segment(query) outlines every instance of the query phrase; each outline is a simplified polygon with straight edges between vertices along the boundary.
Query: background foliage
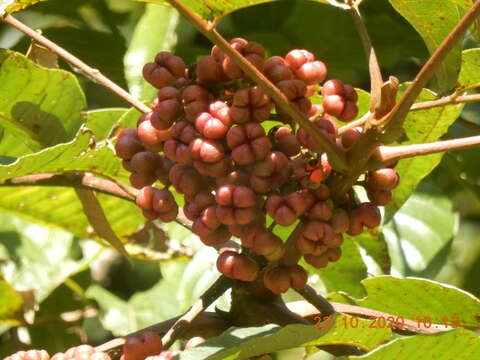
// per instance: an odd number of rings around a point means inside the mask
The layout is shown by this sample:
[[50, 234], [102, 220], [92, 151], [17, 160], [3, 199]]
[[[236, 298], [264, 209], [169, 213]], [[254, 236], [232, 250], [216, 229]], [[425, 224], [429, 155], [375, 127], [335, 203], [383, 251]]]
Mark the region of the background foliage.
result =
[[[0, 357], [26, 347], [45, 348], [53, 353], [84, 341], [97, 344], [182, 313], [216, 278], [215, 252], [200, 245], [199, 241], [180, 225], [144, 224], [143, 217], [132, 203], [103, 195], [97, 196], [113, 228], [133, 257], [131, 262], [104, 246], [89, 224], [74, 190], [64, 187], [14, 186], [0, 185]], [[383, 228], [346, 241], [343, 259], [323, 270], [311, 270], [311, 282], [317, 290], [333, 299], [410, 317], [417, 314], [441, 321], [443, 317], [459, 316], [464, 326], [479, 328], [480, 321], [471, 314], [480, 314], [479, 300], [466, 293], [422, 280], [400, 280], [387, 276], [420, 277], [455, 286], [480, 297], [480, 243], [477, 238], [480, 228], [479, 149], [402, 160], [398, 166], [402, 184], [394, 191], [394, 201], [385, 210], [386, 220]], [[45, 172], [64, 173], [75, 171], [88, 172], [126, 182], [126, 174], [111, 148], [113, 130], [133, 125], [139, 113], [59, 58], [59, 70], [35, 66], [36, 56], [25, 57], [31, 41], [5, 25], [0, 25], [0, 118], [0, 184], [11, 177]], [[141, 79], [141, 67], [159, 50], [170, 50], [183, 57], [188, 64], [208, 53], [209, 42], [170, 7], [127, 0], [46, 0], [14, 15], [100, 71], [142, 100], [151, 100], [156, 91]], [[222, 1], [216, 11], [199, 13], [206, 18], [217, 17], [219, 31], [227, 38], [240, 36], [263, 43], [269, 55], [283, 55], [293, 48], [307, 48], [329, 66], [329, 75], [368, 91], [368, 71], [360, 43], [348, 13], [319, 1]], [[385, 75], [395, 75], [403, 82], [411, 81], [425, 60], [468, 8], [470, 0], [441, 0], [407, 1], [363, 1], [362, 10]], [[257, 355], [267, 351], [329, 343], [331, 335], [297, 325], [283, 329], [269, 325], [263, 328], [233, 329], [221, 336], [239, 338], [236, 344], [229, 345], [220, 338], [212, 340], [211, 352], [183, 353], [182, 359], [216, 358]], [[412, 112], [405, 124], [406, 136], [402, 143], [415, 143], [472, 134], [472, 130], [455, 123], [458, 116], [480, 126], [479, 105], [471, 104]], [[430, 100], [459, 86], [471, 90], [480, 84], [480, 49], [474, 28], [455, 50], [419, 100]], [[421, 346], [418, 357], [468, 347], [473, 353], [479, 349], [478, 338], [470, 330], [461, 329], [433, 338], [417, 337], [398, 339], [364, 357], [368, 359], [399, 359], [404, 348]], [[368, 351], [393, 338], [389, 331], [371, 333], [346, 328], [340, 336], [348, 345], [360, 341]], [[278, 348], [269, 346], [291, 338], [292, 334], [302, 334], [297, 342]], [[265, 339], [252, 355], [251, 342]], [[200, 10], [198, 1], [186, 1], [193, 9]], [[297, 300], [297, 294], [286, 293], [285, 300]], [[261, 4], [230, 12], [253, 2]], [[437, 304], [439, 290], [446, 303]], [[292, 355], [292, 351], [279, 354], [282, 359]], [[13, 5], [21, 9], [22, 1]], [[220, 307], [228, 302], [223, 298]]]

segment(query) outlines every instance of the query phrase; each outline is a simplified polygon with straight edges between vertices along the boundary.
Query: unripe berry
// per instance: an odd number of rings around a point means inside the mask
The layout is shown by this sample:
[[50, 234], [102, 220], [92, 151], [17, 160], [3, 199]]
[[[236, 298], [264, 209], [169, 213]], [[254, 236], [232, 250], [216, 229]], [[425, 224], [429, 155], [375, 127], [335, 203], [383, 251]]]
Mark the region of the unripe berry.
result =
[[[280, 91], [282, 91], [291, 103], [297, 107], [300, 111], [306, 115], [310, 113], [311, 109], [311, 102], [306, 96], [307, 89], [305, 84], [303, 81], [296, 79], [292, 80], [283, 80], [276, 84]], [[278, 106], [276, 111], [282, 116], [288, 118], [288, 115], [283, 112]]]
[[292, 132], [291, 129], [285, 126], [279, 126], [272, 128], [270, 134], [273, 139], [274, 147], [285, 154], [289, 157], [295, 156], [299, 153], [301, 149], [296, 137]]
[[157, 179], [157, 177], [155, 173], [132, 173], [129, 178], [129, 180], [132, 186], [137, 189], [140, 189], [144, 187], [152, 185]]
[[363, 132], [363, 128], [361, 127], [357, 127], [349, 129], [343, 133], [341, 138], [342, 146], [346, 149], [350, 149], [358, 140], [362, 134]]
[[130, 166], [133, 172], [139, 173], [150, 174], [155, 174], [156, 169], [160, 158], [160, 154], [146, 151], [136, 153], [131, 159], [130, 162]]
[[228, 147], [232, 150], [231, 156], [233, 161], [240, 165], [244, 165], [251, 164], [262, 159], [267, 155], [271, 148], [271, 144], [265, 133], [264, 129], [259, 124], [251, 122], [231, 128], [227, 134], [226, 139]]
[[388, 204], [392, 199], [392, 192], [388, 190], [371, 190], [367, 187], [367, 194], [370, 201], [372, 203], [378, 206], [384, 206]]
[[125, 160], [129, 160], [138, 152], [143, 151], [143, 147], [141, 142], [137, 135], [137, 131], [134, 129], [123, 129], [119, 134], [117, 138], [117, 142], [115, 146], [116, 155], [121, 158]]
[[194, 122], [196, 118], [200, 113], [208, 111], [209, 99], [209, 93], [206, 89], [201, 86], [196, 85], [192, 85], [185, 88], [182, 93], [182, 97], [184, 105], [184, 112], [186, 117], [188, 121]]
[[[299, 128], [297, 135], [297, 140], [302, 146], [307, 148], [317, 153], [323, 153], [324, 150], [305, 129]], [[330, 120], [326, 118], [315, 120], [314, 125], [333, 143], [335, 143], [335, 138], [337, 131], [336, 127]]]
[[332, 228], [329, 224], [323, 222], [317, 221], [309, 221], [304, 227], [301, 234], [297, 239], [297, 248], [304, 254], [320, 255], [326, 251], [328, 244], [334, 241], [334, 237], [335, 235]]
[[255, 254], [262, 255], [269, 261], [276, 261], [283, 257], [285, 251], [285, 247], [281, 239], [270, 231], [259, 225], [250, 226], [242, 235], [241, 240], [243, 246], [251, 249]]
[[250, 185], [257, 193], [264, 193], [276, 188], [284, 183], [290, 174], [289, 161], [287, 157], [283, 153], [276, 151], [268, 153], [265, 159], [256, 163], [255, 164], [252, 169], [250, 179]]
[[377, 191], [381, 190], [385, 191], [394, 189], [398, 185], [399, 181], [399, 177], [397, 172], [390, 168], [377, 169], [379, 170], [370, 171], [367, 175], [366, 180], [366, 184], [369, 189]]
[[323, 85], [322, 92], [324, 99], [322, 104], [325, 112], [338, 118], [339, 120], [347, 122], [352, 120], [358, 115], [358, 109], [356, 105], [356, 102], [358, 98], [355, 89], [349, 85], [344, 85], [340, 80], [329, 80]]
[[273, 103], [263, 89], [258, 86], [254, 86], [249, 88], [244, 88], [236, 91], [233, 98], [233, 102], [231, 110], [231, 114], [233, 122], [238, 123], [257, 122], [261, 122], [268, 119], [271, 111], [273, 107]]
[[164, 145], [164, 151], [166, 156], [171, 160], [178, 163], [186, 165], [190, 165], [192, 163], [192, 159], [191, 152], [189, 146], [190, 142], [195, 139], [198, 135], [193, 127], [190, 123], [183, 121], [176, 123], [171, 129], [171, 133], [172, 139], [166, 141]]
[[217, 262], [217, 267], [218, 271], [228, 277], [239, 280], [249, 282], [254, 280], [257, 278], [259, 269], [258, 264], [248, 257], [242, 254], [239, 254], [233, 251], [226, 251], [219, 255]]
[[216, 101], [209, 105], [209, 110], [198, 115], [195, 120], [195, 126], [198, 131], [205, 137], [211, 139], [219, 139], [223, 137], [229, 129], [231, 121], [231, 111], [228, 105], [224, 102], [220, 101]]
[[193, 169], [187, 166], [179, 164], [175, 164], [170, 170], [169, 175], [169, 179], [172, 184], [179, 193], [187, 195], [193, 195], [197, 193], [201, 190], [203, 183], [201, 176]]
[[238, 185], [243, 185], [245, 186], [249, 184], [249, 178], [246, 172], [244, 171], [235, 169], [229, 172], [224, 176], [220, 178], [217, 178], [216, 181], [217, 185], [220, 186], [229, 184]]
[[167, 52], [161, 52], [156, 55], [154, 63], [147, 63], [143, 69], [143, 76], [148, 82], [159, 89], [160, 89], [166, 86], [172, 86], [176, 84], [177, 79], [183, 77], [185, 73], [185, 65], [182, 59]]
[[286, 80], [293, 80], [294, 76], [292, 71], [285, 60], [281, 57], [277, 56], [273, 56], [265, 61], [264, 68], [264, 72], [265, 76], [275, 84], [281, 81]]
[[199, 217], [195, 219], [192, 225], [192, 232], [200, 237], [205, 237], [210, 235], [222, 225], [216, 214], [216, 205], [210, 205], [203, 209]]
[[196, 194], [192, 199], [188, 200], [186, 198], [186, 204], [184, 208], [184, 214], [188, 219], [193, 221], [201, 215], [202, 211], [206, 208], [211, 205], [216, 205], [214, 196], [210, 193], [203, 191]]
[[201, 236], [200, 239], [205, 245], [210, 246], [218, 246], [223, 244], [228, 241], [231, 237], [230, 233], [226, 227], [222, 225], [214, 231], [214, 232], [207, 236]]
[[179, 116], [181, 112], [181, 95], [178, 89], [171, 87], [165, 87], [159, 90], [157, 97], [154, 102], [152, 108], [155, 115], [150, 120], [153, 126], [159, 130], [163, 130], [168, 129]]
[[298, 217], [302, 215], [311, 207], [314, 202], [313, 196], [308, 192], [302, 192], [298, 191], [287, 195], [288, 196], [282, 197], [277, 195], [273, 195], [268, 198], [265, 204], [266, 211], [274, 220], [278, 224], [282, 226], [289, 226], [293, 224]]
[[309, 219], [313, 220], [324, 221], [329, 221], [332, 217], [332, 212], [333, 214], [332, 208], [327, 202], [323, 201], [319, 201], [314, 204], [310, 209], [308, 215]]
[[49, 354], [44, 350], [28, 350], [26, 351], [19, 351], [11, 355], [4, 358], [4, 360], [49, 360], [50, 358]]
[[284, 266], [277, 266], [279, 267], [272, 268], [266, 271], [263, 278], [265, 287], [275, 294], [279, 294], [284, 293], [290, 288], [291, 284], [290, 275], [290, 271], [288, 267]]
[[253, 191], [249, 188], [245, 186], [231, 185], [225, 185], [220, 187], [216, 190], [215, 199], [218, 204], [224, 206], [232, 206], [236, 207], [243, 208], [251, 207], [257, 205], [257, 200], [255, 195]]
[[341, 256], [341, 249], [339, 248], [329, 248], [325, 254], [326, 257], [328, 258], [329, 262], [335, 262], [339, 260]]
[[358, 235], [363, 232], [363, 225], [371, 229], [376, 227], [380, 225], [381, 221], [381, 216], [378, 207], [371, 203], [363, 203], [351, 211], [349, 215], [350, 223], [348, 233], [349, 235], [354, 236]]
[[171, 133], [170, 130], [160, 130], [153, 126], [151, 120], [152, 116], [154, 116], [152, 112], [144, 114], [138, 122], [137, 129], [138, 133], [138, 137], [144, 144], [146, 146], [150, 148], [156, 149], [157, 152], [162, 150], [160, 145], [171, 137]]
[[214, 56], [205, 56], [198, 61], [196, 70], [199, 83], [205, 86], [209, 87], [214, 85], [226, 79], [226, 77], [223, 71], [221, 64], [216, 60]]
[[305, 254], [304, 257], [305, 261], [310, 265], [316, 268], [323, 268], [327, 266], [329, 261], [328, 256], [327, 258], [326, 254], [317, 255]]
[[349, 218], [348, 214], [345, 210], [341, 208], [336, 208], [333, 212], [332, 218], [330, 219], [330, 223], [333, 229], [336, 234], [340, 234], [348, 231], [349, 227]]
[[160, 336], [154, 332], [149, 331], [137, 336], [127, 337], [127, 338], [123, 347], [123, 354], [119, 360], [143, 360], [147, 357], [153, 355], [159, 354], [163, 348]]

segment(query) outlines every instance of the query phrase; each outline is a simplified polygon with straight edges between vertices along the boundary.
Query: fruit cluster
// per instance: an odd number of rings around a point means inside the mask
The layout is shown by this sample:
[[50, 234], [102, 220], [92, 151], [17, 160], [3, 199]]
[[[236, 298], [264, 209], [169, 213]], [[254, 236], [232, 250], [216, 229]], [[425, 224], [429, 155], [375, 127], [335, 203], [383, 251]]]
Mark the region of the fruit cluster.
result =
[[[184, 198], [183, 212], [192, 222], [192, 230], [205, 245], [220, 246], [234, 236], [240, 239], [244, 252], [224, 251], [218, 256], [217, 267], [226, 276], [243, 281], [254, 281], [262, 271], [265, 286], [275, 293], [282, 293], [291, 287], [300, 288], [307, 283], [307, 273], [300, 265], [283, 263], [286, 245], [272, 230], [274, 226], [292, 226], [298, 221], [301, 228], [295, 240], [296, 249], [310, 265], [320, 268], [340, 259], [344, 233], [357, 236], [366, 228], [375, 228], [381, 221], [378, 205], [385, 205], [391, 198], [391, 191], [398, 183], [398, 174], [391, 167], [369, 172], [359, 184], [365, 186], [371, 202], [361, 203], [351, 190], [341, 201], [331, 199], [331, 181], [335, 173], [324, 150], [305, 129], [292, 125], [292, 121], [261, 87], [254, 84], [235, 62], [215, 45], [209, 56], [202, 57], [197, 63], [187, 68], [181, 58], [167, 52], [157, 54], [154, 61], [145, 65], [143, 75], [148, 82], [159, 89], [151, 111], [139, 117], [136, 129], [125, 129], [117, 136], [116, 153], [123, 161], [124, 168], [131, 172], [131, 184], [140, 191], [135, 201], [147, 219], [173, 222], [179, 211], [178, 200], [169, 189], [173, 189]], [[313, 54], [305, 50], [292, 50], [284, 57], [275, 56], [266, 58], [263, 46], [237, 37], [229, 43], [270, 80], [330, 141], [348, 152], [363, 133], [361, 127], [351, 129], [339, 137], [337, 121], [348, 122], [357, 117], [357, 94], [354, 88], [338, 80], [325, 81], [327, 69], [324, 63], [315, 59]], [[246, 254], [265, 258], [270, 264], [261, 270], [259, 262]], [[324, 101], [320, 104], [312, 104], [311, 97], [320, 92]], [[155, 187], [157, 180], [164, 185], [162, 189]], [[266, 226], [273, 219], [274, 225]]]

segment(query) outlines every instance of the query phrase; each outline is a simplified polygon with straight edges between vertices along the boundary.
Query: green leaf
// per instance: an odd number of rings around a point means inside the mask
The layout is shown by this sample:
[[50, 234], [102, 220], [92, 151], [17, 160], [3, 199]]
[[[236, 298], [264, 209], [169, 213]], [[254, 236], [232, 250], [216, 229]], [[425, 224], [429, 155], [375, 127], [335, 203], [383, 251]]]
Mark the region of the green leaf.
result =
[[69, 72], [53, 69], [45, 69], [34, 64], [21, 54], [12, 51], [0, 49], [0, 109], [0, 127], [5, 128], [5, 135], [0, 146], [0, 155], [17, 156], [38, 151], [46, 147], [72, 140], [85, 119], [82, 111], [86, 106], [85, 97], [75, 77]]
[[345, 241], [349, 242], [353, 241], [366, 251], [367, 255], [371, 257], [376, 263], [384, 273], [390, 273], [391, 261], [387, 244], [385, 240], [378, 231], [365, 231], [359, 235], [354, 237], [344, 234]]
[[458, 80], [460, 86], [467, 88], [471, 88], [480, 86], [480, 49], [469, 49], [462, 52], [462, 65]]
[[52, 230], [42, 226], [28, 222], [6, 214], [0, 214], [0, 256], [10, 261], [0, 264], [0, 270], [4, 275], [7, 281], [17, 289], [28, 290], [34, 290], [35, 300], [40, 303], [58, 286], [73, 274], [77, 273], [89, 263], [90, 258], [83, 258], [77, 261], [80, 250], [72, 234], [57, 230]]
[[143, 66], [148, 62], [152, 62], [156, 54], [160, 51], [172, 51], [176, 44], [175, 30], [179, 19], [179, 15], [177, 11], [170, 7], [151, 4], [147, 4], [145, 12], [135, 28], [129, 47], [124, 59], [126, 76], [131, 94], [135, 97], [144, 100], [150, 100], [154, 98], [157, 90], [144, 79], [142, 73]]
[[[275, 1], [277, 0], [210, 0], [207, 5], [203, 0], [183, 0], [182, 3], [191, 11], [202, 18], [209, 21], [217, 21], [224, 16], [232, 12], [246, 7], [260, 4]], [[134, 0], [164, 5], [168, 3], [166, 0]]]
[[330, 345], [348, 345], [357, 347], [365, 351], [370, 351], [384, 342], [390, 340], [392, 335], [390, 329], [372, 329], [368, 327], [368, 321], [357, 318], [351, 322], [352, 317], [345, 315], [335, 315], [330, 321], [320, 325], [327, 328], [317, 328], [311, 325], [288, 325], [284, 327], [273, 325], [268, 325], [261, 327], [239, 328], [231, 328], [219, 336], [211, 339], [201, 346], [184, 352], [179, 355], [179, 360], [189, 360], [244, 359], [263, 354], [291, 348]]
[[[404, 128], [408, 140], [401, 142], [400, 145], [424, 143], [436, 141], [447, 132], [448, 127], [459, 117], [464, 105], [454, 105], [410, 112], [405, 121]], [[393, 197], [390, 203], [385, 209], [385, 222], [388, 222], [413, 192], [422, 179], [426, 177], [440, 162], [443, 154], [435, 154], [404, 159], [399, 162], [395, 169], [401, 178], [399, 186], [393, 192]], [[417, 99], [417, 101], [426, 101], [436, 99], [435, 95], [429, 91], [424, 90]], [[405, 90], [407, 84], [403, 84], [401, 88]]]
[[355, 296], [360, 297], [364, 296], [364, 290], [359, 281], [367, 277], [367, 269], [358, 248], [356, 244], [347, 238], [341, 248], [342, 252], [342, 257], [337, 262], [329, 263], [327, 267], [322, 269], [317, 269], [309, 265], [303, 260], [301, 265], [306, 268], [310, 275], [309, 283], [319, 291], [323, 292], [344, 291]]
[[8, 282], [4, 280], [0, 273], [0, 323], [6, 324], [10, 324], [14, 325], [17, 323], [15, 319], [15, 314], [20, 311], [23, 303], [23, 299]]
[[[422, 37], [430, 53], [433, 53], [454, 27], [458, 23], [460, 18], [458, 9], [456, 4], [450, 0], [424, 0], [420, 1], [414, 0], [389, 0], [392, 5], [415, 29]], [[439, 92], [444, 92], [454, 87], [460, 70], [461, 60], [461, 45], [457, 44], [452, 50], [436, 74]]]
[[1, 0], [0, 3], [0, 14], [5, 14], [5, 12], [10, 13], [17, 11], [22, 10], [30, 6], [42, 1], [47, 1], [45, 0]]
[[363, 280], [362, 283], [367, 294], [366, 298], [354, 302], [360, 306], [415, 320], [417, 315], [422, 320], [426, 317], [430, 318], [433, 323], [444, 325], [447, 318], [451, 325], [458, 319], [459, 325], [474, 328], [480, 328], [480, 300], [468, 293], [452, 286], [425, 279], [408, 278], [402, 279], [389, 276], [381, 276]]
[[94, 110], [86, 112], [86, 127], [92, 131], [95, 137], [96, 142], [106, 139], [111, 133], [114, 129], [121, 118], [127, 113], [129, 109], [119, 108], [110, 108], [106, 109], [102, 109]]
[[419, 335], [397, 339], [379, 348], [368, 354], [361, 356], [352, 356], [347, 359], [387, 360], [394, 359], [422, 360], [426, 359], [445, 360], [455, 359], [456, 360], [468, 360], [480, 358], [480, 340], [475, 333], [464, 329], [459, 329], [449, 332], [432, 335]]
[[434, 186], [427, 182], [423, 182], [419, 187], [383, 229], [383, 234], [387, 241], [391, 250], [396, 256], [392, 256], [393, 266], [400, 274], [412, 270], [417, 272], [423, 271], [438, 253], [453, 238], [456, 227], [456, 218], [452, 208], [451, 198], [443, 194]]

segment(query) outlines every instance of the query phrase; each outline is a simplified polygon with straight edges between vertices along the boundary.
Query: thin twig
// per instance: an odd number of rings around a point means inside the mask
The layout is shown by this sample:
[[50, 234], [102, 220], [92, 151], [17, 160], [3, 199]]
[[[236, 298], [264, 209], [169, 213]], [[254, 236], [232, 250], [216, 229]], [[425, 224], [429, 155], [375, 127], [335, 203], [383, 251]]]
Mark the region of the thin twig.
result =
[[476, 94], [466, 95], [455, 96], [455, 94], [451, 94], [453, 95], [448, 96], [435, 100], [428, 101], [416, 103], [412, 105], [411, 110], [412, 111], [428, 109], [441, 106], [464, 103], [480, 101], [480, 94]]
[[315, 291], [311, 286], [307, 285], [301, 289], [295, 289], [295, 291], [308, 301], [311, 304], [323, 315], [328, 316], [332, 315], [336, 312], [334, 308], [330, 302], [322, 296]]
[[247, 76], [264, 89], [267, 93], [283, 111], [297, 123], [304, 128], [325, 151], [328, 154], [329, 160], [334, 168], [339, 171], [343, 171], [347, 170], [347, 164], [345, 155], [342, 149], [332, 142], [315, 126], [308, 119], [299, 109], [291, 105], [289, 101], [283, 93], [268, 79], [236, 50], [232, 48], [228, 42], [212, 27], [212, 25], [201, 18], [193, 12], [179, 0], [167, 0], [174, 7], [196, 27], [204, 35], [213, 43], [217, 46], [236, 63]]
[[394, 142], [401, 132], [402, 125], [410, 109], [420, 93], [441, 65], [450, 52], [468, 29], [473, 22], [477, 19], [480, 14], [480, 0], [473, 3], [472, 7], [464, 16], [436, 50], [422, 68], [396, 105], [383, 121], [387, 122], [387, 130], [381, 140], [385, 143]]
[[86, 74], [129, 103], [140, 111], [144, 113], [151, 111], [149, 107], [144, 104], [130, 94], [105, 76], [97, 69], [92, 68], [69, 52], [32, 29], [10, 15], [7, 14], [1, 19], [6, 23], [14, 27], [36, 41], [37, 43], [41, 44], [79, 69]]
[[426, 155], [443, 152], [465, 149], [480, 146], [480, 135], [468, 137], [427, 143], [397, 146], [379, 146], [374, 153], [376, 160], [382, 163], [388, 163], [405, 158], [413, 157], [422, 155]]
[[197, 318], [202, 313], [227, 290], [232, 286], [233, 280], [222, 275], [192, 306], [188, 311], [175, 322], [162, 338], [163, 349], [168, 349], [176, 339], [183, 335], [191, 324], [193, 320]]

